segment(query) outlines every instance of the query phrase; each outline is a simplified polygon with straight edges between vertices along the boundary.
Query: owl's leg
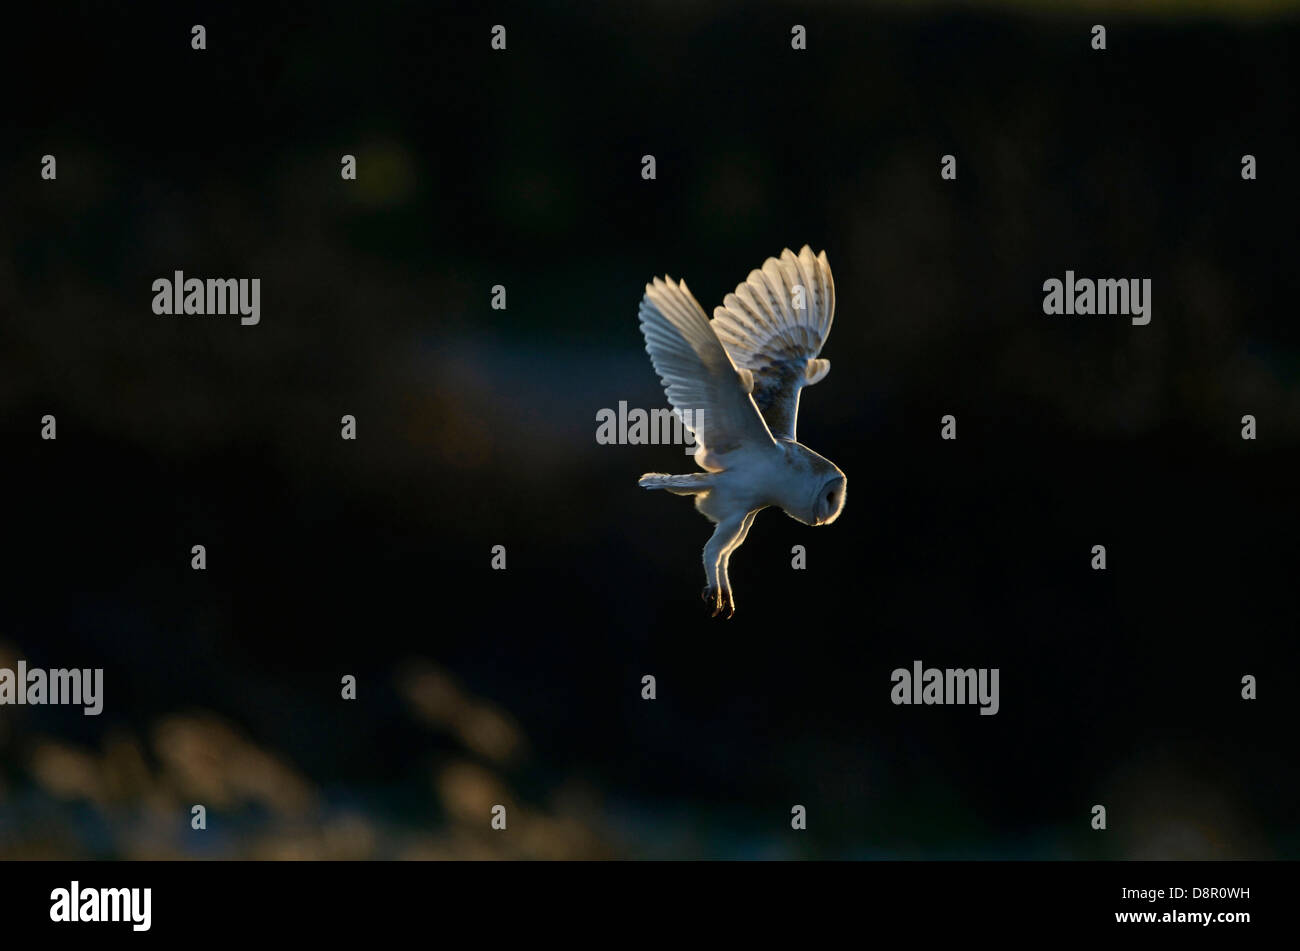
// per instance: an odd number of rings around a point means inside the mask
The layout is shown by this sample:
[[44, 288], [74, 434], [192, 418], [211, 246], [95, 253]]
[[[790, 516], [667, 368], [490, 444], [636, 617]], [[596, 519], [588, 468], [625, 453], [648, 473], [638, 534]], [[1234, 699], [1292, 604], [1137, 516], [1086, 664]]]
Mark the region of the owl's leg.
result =
[[727, 557], [744, 542], [751, 527], [760, 509], [755, 509], [745, 516], [741, 531], [727, 551]]
[[712, 536], [704, 548], [703, 559], [706, 578], [706, 586], [702, 593], [702, 599], [713, 604], [713, 617], [725, 612], [729, 618], [735, 609], [726, 575], [726, 555], [744, 536], [753, 520], [749, 512], [725, 520], [718, 523]]
[[759, 510], [753, 510], [745, 516], [739, 532], [721, 554], [719, 565], [719, 576], [724, 615], [729, 618], [734, 615], [735, 603], [731, 590], [729, 579], [729, 561], [731, 556], [744, 542]]

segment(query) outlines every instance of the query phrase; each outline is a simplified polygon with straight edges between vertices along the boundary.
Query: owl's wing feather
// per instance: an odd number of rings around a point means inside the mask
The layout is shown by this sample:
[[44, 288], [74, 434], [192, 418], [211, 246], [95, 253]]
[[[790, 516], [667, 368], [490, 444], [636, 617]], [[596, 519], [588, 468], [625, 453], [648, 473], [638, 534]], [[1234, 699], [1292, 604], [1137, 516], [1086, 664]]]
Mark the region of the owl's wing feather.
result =
[[639, 322], [654, 369], [660, 378], [670, 403], [693, 433], [700, 447], [695, 456], [698, 465], [715, 471], [726, 467], [724, 457], [743, 448], [775, 447], [774, 440], [750, 394], [753, 381], [747, 370], [737, 369], [713, 329], [709, 319], [684, 282], [656, 278], [647, 287], [639, 308]]
[[736, 366], [749, 371], [754, 379], [753, 399], [773, 435], [795, 440], [800, 389], [820, 381], [829, 373], [830, 361], [817, 358], [829, 334], [834, 313], [835, 293], [831, 270], [824, 251], [815, 256], [806, 244], [798, 256], [786, 248], [779, 259], [769, 258], [715, 308], [712, 327]]

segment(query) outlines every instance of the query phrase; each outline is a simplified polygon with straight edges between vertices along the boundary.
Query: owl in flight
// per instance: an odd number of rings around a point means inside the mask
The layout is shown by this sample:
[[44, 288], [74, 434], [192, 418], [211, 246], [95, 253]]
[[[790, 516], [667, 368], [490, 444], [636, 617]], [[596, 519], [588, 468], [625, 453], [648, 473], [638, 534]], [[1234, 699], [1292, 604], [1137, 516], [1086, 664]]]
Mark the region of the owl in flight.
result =
[[733, 616], [735, 604], [728, 578], [729, 557], [743, 542], [758, 512], [772, 505], [808, 526], [834, 523], [845, 506], [846, 475], [830, 461], [795, 440], [800, 390], [827, 377], [830, 361], [818, 357], [830, 331], [835, 303], [834, 285], [825, 252], [815, 256], [807, 245], [798, 256], [786, 248], [779, 259], [769, 258], [717, 306], [711, 321], [683, 282], [656, 278], [647, 287], [639, 309], [639, 322], [652, 363], [673, 408], [693, 434], [696, 442], [695, 463], [705, 471], [679, 475], [647, 472], [638, 479], [641, 487], [695, 496], [695, 508], [717, 525], [703, 552], [706, 585], [702, 595], [714, 615]]

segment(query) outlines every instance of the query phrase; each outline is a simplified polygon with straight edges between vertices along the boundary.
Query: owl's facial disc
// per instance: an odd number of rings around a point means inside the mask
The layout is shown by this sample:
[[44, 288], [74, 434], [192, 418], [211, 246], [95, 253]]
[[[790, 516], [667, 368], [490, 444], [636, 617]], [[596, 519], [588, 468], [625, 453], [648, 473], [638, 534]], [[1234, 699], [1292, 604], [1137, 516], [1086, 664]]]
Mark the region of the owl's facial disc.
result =
[[825, 483], [821, 489], [814, 505], [815, 525], [825, 525], [834, 522], [843, 510], [846, 494], [846, 480], [842, 475]]

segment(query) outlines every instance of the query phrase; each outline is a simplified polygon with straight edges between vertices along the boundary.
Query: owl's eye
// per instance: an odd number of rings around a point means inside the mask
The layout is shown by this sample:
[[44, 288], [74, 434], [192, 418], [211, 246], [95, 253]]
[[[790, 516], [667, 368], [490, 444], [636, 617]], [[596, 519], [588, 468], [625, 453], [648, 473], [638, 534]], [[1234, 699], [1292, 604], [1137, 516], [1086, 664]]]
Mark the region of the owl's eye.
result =
[[828, 494], [826, 499], [828, 506], [834, 506], [834, 492]]

